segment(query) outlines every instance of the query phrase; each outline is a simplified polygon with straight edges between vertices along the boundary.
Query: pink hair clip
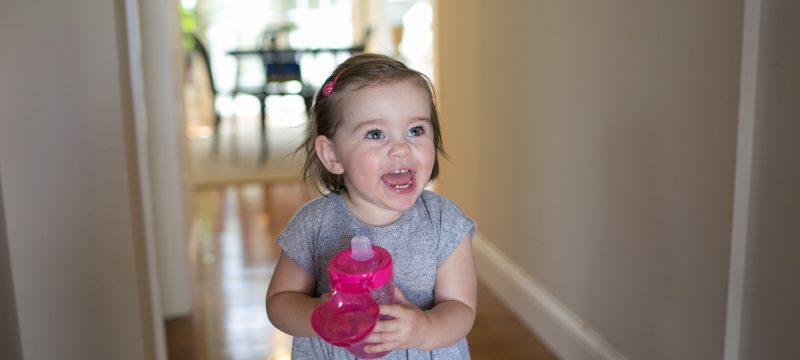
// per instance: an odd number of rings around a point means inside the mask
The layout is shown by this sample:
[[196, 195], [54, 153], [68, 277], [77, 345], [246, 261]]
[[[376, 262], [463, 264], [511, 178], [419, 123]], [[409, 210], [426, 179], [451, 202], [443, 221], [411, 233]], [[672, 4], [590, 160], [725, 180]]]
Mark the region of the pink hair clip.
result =
[[344, 71], [345, 70], [342, 70], [331, 80], [326, 83], [323, 87], [322, 90], [322, 94], [327, 97], [331, 95], [333, 91], [335, 84], [336, 83], [338, 79]]

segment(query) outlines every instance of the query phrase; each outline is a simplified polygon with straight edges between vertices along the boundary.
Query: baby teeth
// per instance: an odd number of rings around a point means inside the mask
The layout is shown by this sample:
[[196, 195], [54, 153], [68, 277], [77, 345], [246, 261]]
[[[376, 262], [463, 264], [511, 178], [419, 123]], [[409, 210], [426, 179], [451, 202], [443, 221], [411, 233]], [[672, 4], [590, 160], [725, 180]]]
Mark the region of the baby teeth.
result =
[[[409, 179], [411, 180], [407, 182], [409, 183], [401, 184], [391, 184], [387, 182], [387, 184], [393, 187], [394, 189], [398, 191], [410, 188], [411, 187], [413, 183], [413, 179]], [[413, 171], [406, 169], [399, 169], [391, 172], [392, 175], [409, 174]]]

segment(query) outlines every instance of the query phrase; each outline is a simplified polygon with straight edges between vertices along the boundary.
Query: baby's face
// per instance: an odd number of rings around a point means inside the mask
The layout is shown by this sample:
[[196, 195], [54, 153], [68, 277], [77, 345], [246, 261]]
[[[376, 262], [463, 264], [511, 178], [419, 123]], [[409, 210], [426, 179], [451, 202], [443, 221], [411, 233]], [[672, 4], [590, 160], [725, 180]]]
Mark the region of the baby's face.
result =
[[342, 167], [349, 203], [354, 214], [362, 220], [372, 225], [383, 225], [393, 222], [406, 210], [411, 207], [429, 181], [435, 159], [434, 137], [428, 96], [426, 91], [409, 80], [396, 82], [363, 88], [351, 94], [344, 106], [343, 120], [333, 139], [333, 146]]

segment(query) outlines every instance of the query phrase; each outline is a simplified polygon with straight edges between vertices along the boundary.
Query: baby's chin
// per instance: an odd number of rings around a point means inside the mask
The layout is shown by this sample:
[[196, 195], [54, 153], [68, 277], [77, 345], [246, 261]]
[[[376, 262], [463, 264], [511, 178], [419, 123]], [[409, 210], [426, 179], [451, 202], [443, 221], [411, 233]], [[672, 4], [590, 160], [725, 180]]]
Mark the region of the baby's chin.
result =
[[391, 209], [396, 210], [394, 211], [404, 212], [412, 208], [421, 195], [422, 189], [420, 188], [419, 190], [411, 194], [407, 194], [407, 196], [398, 197], [394, 197], [388, 200], [387, 203]]

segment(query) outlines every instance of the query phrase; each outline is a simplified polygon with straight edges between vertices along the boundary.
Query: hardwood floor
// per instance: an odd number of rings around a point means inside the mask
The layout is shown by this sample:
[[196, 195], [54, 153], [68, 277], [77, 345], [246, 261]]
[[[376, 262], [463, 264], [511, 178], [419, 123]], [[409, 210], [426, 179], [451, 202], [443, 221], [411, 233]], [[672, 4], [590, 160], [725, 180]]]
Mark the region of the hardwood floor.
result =
[[[193, 277], [193, 299], [194, 311], [191, 317], [171, 319], [166, 322], [169, 360], [261, 360], [290, 358], [291, 337], [275, 329], [267, 319], [264, 307], [264, 296], [279, 250], [274, 240], [298, 207], [317, 194], [311, 191], [306, 191], [296, 182], [285, 181], [281, 182], [212, 186], [196, 189], [193, 193], [192, 225], [188, 251]], [[486, 287], [480, 286], [478, 311], [475, 325], [468, 338], [473, 359], [557, 359]]]

